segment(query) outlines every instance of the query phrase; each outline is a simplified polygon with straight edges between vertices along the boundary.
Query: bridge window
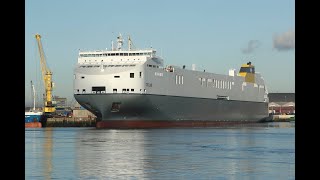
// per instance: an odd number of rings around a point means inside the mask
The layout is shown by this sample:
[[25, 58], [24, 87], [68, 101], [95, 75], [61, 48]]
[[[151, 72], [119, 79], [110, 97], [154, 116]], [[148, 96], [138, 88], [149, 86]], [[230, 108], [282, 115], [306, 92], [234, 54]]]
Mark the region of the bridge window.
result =
[[253, 73], [255, 73], [255, 68], [253, 67], [241, 67], [240, 70], [240, 72]]
[[134, 73], [130, 73], [130, 78], [134, 78]]

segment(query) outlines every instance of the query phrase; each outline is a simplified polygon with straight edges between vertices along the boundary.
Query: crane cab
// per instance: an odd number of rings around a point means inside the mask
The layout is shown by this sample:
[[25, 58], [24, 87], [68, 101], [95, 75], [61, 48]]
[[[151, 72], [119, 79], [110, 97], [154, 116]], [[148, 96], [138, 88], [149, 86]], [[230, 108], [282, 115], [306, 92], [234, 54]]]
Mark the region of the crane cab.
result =
[[245, 78], [245, 82], [255, 83], [255, 67], [250, 63], [252, 62], [248, 62], [248, 63], [242, 65], [239, 72], [239, 76], [241, 76]]

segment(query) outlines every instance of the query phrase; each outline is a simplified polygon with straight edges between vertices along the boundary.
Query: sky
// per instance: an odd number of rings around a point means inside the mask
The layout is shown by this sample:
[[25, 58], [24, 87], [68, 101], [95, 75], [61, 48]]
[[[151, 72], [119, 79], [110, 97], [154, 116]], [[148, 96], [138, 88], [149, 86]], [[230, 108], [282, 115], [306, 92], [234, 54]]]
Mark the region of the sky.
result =
[[32, 104], [31, 80], [35, 86], [38, 102], [44, 91], [41, 73], [39, 49], [35, 37], [37, 33], [41, 35], [41, 40], [46, 62], [53, 75], [54, 86], [53, 95], [67, 98], [69, 103], [74, 103], [73, 92], [73, 71], [76, 64], [79, 50], [102, 50], [111, 47], [111, 41], [116, 42], [116, 38], [120, 32], [125, 40], [129, 34], [135, 47], [141, 49], [153, 47], [163, 59], [165, 65], [175, 65], [179, 66], [186, 65], [186, 69], [191, 69], [192, 64], [196, 64], [197, 70], [204, 70], [215, 73], [227, 74], [230, 68], [239, 69], [241, 65], [251, 61], [255, 66], [256, 72], [260, 72], [264, 79], [269, 93], [295, 93], [295, 0], [269, 0], [265, 1], [249, 0], [236, 1], [220, 0], [205, 0], [189, 1], [177, 0], [173, 1], [167, 0], [158, 1], [146, 0], [123, 0], [119, 1], [99, 0], [88, 1], [84, 0], [27, 0], [25, 4], [25, 105]]

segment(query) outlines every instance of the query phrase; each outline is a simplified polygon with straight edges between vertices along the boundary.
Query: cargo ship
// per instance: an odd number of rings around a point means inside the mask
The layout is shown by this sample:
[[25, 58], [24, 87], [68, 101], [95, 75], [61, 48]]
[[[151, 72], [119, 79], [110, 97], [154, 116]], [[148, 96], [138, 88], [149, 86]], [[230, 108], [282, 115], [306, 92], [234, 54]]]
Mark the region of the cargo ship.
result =
[[78, 59], [74, 69], [74, 97], [79, 104], [97, 116], [97, 128], [156, 128], [179, 127], [197, 127], [216, 126], [226, 124], [239, 124], [263, 121], [268, 115], [268, 91], [261, 73], [255, 72], [255, 66], [250, 62], [243, 63], [239, 70], [231, 69], [225, 74], [221, 74], [197, 70], [193, 64], [189, 69], [185, 66], [165, 65], [163, 59], [157, 55], [155, 49], [135, 49], [129, 35], [126, 50], [122, 48], [124, 41], [121, 34], [117, 38], [117, 46], [111, 45], [111, 49], [86, 51], [79, 50]]

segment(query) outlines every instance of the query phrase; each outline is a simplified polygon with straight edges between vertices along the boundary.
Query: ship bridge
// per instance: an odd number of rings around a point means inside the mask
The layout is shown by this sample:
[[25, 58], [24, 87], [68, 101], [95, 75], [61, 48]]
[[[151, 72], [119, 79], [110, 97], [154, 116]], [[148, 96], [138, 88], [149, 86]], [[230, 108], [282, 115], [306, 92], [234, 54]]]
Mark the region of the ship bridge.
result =
[[156, 50], [151, 48], [152, 49], [147, 49], [137, 50], [132, 48], [132, 42], [129, 36], [128, 41], [128, 49], [126, 50], [122, 50], [122, 46], [123, 42], [121, 34], [118, 37], [118, 43], [117, 48], [114, 48], [113, 42], [112, 45], [111, 50], [106, 50], [84, 51], [79, 51], [78, 62], [79, 66], [88, 65], [104, 64], [111, 65], [121, 65], [138, 64], [142, 64], [149, 60], [153, 61], [160, 66], [163, 66], [163, 60], [159, 57], [156, 54]]

